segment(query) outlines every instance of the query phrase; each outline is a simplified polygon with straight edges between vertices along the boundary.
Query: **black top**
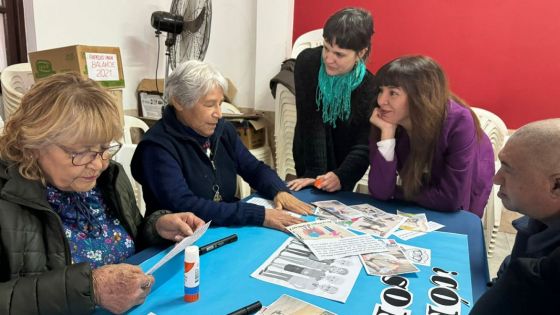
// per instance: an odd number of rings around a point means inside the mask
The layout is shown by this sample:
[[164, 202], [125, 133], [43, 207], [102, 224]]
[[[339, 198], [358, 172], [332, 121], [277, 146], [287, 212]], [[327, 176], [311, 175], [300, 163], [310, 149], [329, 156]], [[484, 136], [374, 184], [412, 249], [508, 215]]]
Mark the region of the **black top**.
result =
[[318, 75], [321, 63], [322, 46], [306, 49], [299, 54], [296, 62], [294, 74], [296, 90], [297, 121], [294, 134], [293, 153], [297, 176], [302, 177], [314, 178], [332, 170], [340, 179], [342, 190], [351, 191], [359, 179], [363, 176], [369, 165], [368, 154], [368, 139], [370, 128], [369, 118], [376, 102], [377, 90], [375, 84], [375, 76], [367, 70], [362, 82], [351, 94], [351, 111], [350, 118], [346, 121], [337, 120], [335, 129], [322, 121], [322, 110], [317, 110], [316, 97], [318, 82]]
[[[13, 163], [0, 160], [0, 314], [91, 314], [95, 309], [91, 269], [89, 263], [72, 263], [71, 250], [58, 214], [54, 212], [47, 200], [46, 187], [39, 181], [34, 181], [23, 178]], [[161, 210], [143, 219], [136, 204], [131, 184], [122, 166], [110, 160], [109, 167], [100, 174], [97, 184], [102, 193], [104, 202], [114, 211], [122, 225], [134, 240], [137, 250], [165, 241], [160, 238], [155, 229], [155, 223], [159, 217], [165, 213]]]
[[560, 289], [560, 247], [557, 247], [554, 251], [540, 258], [530, 258], [524, 257], [512, 259], [511, 263], [507, 269], [497, 281], [496, 284], [483, 294], [472, 309], [470, 315], [483, 315], [506, 314], [510, 315], [523, 314], [557, 314], [560, 307], [560, 303], [558, 299], [558, 293]]

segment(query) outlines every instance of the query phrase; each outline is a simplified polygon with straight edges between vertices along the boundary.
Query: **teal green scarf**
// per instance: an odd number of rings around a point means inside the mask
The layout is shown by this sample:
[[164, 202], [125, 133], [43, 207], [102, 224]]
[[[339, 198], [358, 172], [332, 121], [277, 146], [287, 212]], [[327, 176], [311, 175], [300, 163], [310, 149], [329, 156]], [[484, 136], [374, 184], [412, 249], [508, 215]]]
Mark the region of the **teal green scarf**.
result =
[[320, 110], [322, 105], [322, 114], [323, 122], [331, 125], [336, 129], [336, 120], [339, 119], [345, 121], [349, 119], [351, 111], [351, 93], [361, 84], [366, 72], [366, 67], [363, 61], [360, 59], [352, 71], [342, 75], [331, 76], [326, 73], [324, 64], [321, 57], [321, 64], [318, 77], [318, 85], [316, 93], [316, 99], [317, 109]]

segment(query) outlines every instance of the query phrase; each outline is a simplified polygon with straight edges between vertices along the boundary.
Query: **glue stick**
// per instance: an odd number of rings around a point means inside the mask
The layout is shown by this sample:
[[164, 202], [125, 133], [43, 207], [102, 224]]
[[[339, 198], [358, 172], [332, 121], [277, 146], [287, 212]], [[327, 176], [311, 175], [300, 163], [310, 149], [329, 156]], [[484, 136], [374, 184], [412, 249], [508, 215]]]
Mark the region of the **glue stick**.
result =
[[189, 302], [196, 302], [199, 298], [200, 269], [199, 256], [199, 250], [198, 246], [187, 246], [185, 250], [184, 267], [184, 301]]

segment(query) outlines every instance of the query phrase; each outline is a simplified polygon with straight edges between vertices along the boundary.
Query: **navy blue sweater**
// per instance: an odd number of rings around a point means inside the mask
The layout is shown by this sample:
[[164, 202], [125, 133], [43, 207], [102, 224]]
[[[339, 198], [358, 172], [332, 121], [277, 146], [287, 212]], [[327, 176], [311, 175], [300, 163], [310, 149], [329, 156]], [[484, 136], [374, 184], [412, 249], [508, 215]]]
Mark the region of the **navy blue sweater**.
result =
[[[254, 157], [241, 142], [232, 124], [220, 118], [214, 134], [210, 138], [212, 154], [210, 158], [203, 151], [199, 142], [192, 135], [192, 130], [184, 125], [177, 119], [173, 107], [167, 106], [161, 119], [146, 133], [136, 149], [131, 164], [132, 175], [142, 185], [147, 215], [159, 209], [167, 209], [175, 212], [190, 211], [206, 221], [212, 220], [214, 225], [262, 225], [264, 221], [264, 207], [238, 201], [235, 197], [236, 187], [236, 178], [238, 174], [255, 189], [271, 200], [279, 191], [289, 191], [285, 184], [272, 169]], [[213, 201], [214, 194], [213, 185], [218, 185], [223, 200], [219, 202]], [[216, 169], [212, 168], [212, 159]]]

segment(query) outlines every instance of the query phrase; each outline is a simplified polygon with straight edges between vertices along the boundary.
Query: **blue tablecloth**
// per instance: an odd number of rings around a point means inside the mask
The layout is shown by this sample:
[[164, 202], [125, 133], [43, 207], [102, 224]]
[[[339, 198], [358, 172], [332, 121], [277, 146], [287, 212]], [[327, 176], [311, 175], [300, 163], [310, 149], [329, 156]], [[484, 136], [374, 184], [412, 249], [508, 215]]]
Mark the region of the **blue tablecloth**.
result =
[[[288, 294], [325, 308], [339, 314], [371, 314], [375, 304], [380, 302], [379, 277], [367, 276], [363, 269], [346, 303], [343, 304], [251, 278], [250, 274], [272, 254], [289, 235], [281, 232], [260, 227], [210, 228], [196, 244], [202, 245], [235, 233], [240, 237], [238, 241], [201, 256], [201, 271], [200, 300], [195, 303], [183, 303], [183, 269], [182, 265], [183, 255], [179, 255], [155, 273], [156, 283], [145, 303], [131, 310], [129, 314], [146, 314], [152, 311], [158, 315], [179, 313], [198, 314], [225, 314], [260, 299], [264, 306], [274, 301], [282, 294]], [[462, 211], [446, 213], [432, 211], [410, 204], [399, 202], [380, 202], [366, 195], [346, 192], [340, 192], [332, 194], [312, 189], [306, 189], [295, 194], [300, 198], [308, 202], [335, 199], [348, 205], [364, 203], [372, 204], [388, 212], [395, 213], [397, 209], [412, 213], [426, 213], [428, 219], [446, 225], [440, 231], [456, 233], [464, 235], [441, 234], [441, 237], [427, 235], [404, 243], [419, 246], [425, 245], [421, 239], [431, 242], [430, 237], [434, 238], [439, 249], [432, 248], [434, 257], [443, 256], [458, 264], [470, 261], [471, 286], [463, 284], [461, 296], [473, 304], [485, 290], [489, 277], [481, 221], [477, 216], [469, 212]], [[151, 249], [132, 257], [129, 261], [138, 263], [159, 250]], [[441, 241], [463, 243], [464, 251], [451, 252]], [[159, 253], [141, 264], [145, 271], [164, 255], [165, 251]], [[430, 268], [422, 267], [423, 272], [431, 272]], [[416, 299], [426, 299], [425, 294], [421, 294]], [[415, 276], [411, 274], [411, 285]], [[468, 308], [464, 308], [464, 314], [468, 313]], [[470, 291], [472, 286], [472, 295], [464, 290]]]

